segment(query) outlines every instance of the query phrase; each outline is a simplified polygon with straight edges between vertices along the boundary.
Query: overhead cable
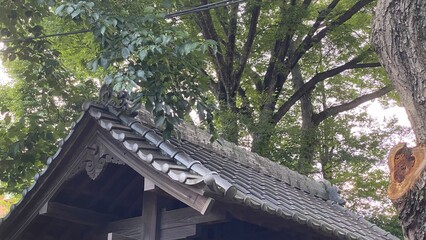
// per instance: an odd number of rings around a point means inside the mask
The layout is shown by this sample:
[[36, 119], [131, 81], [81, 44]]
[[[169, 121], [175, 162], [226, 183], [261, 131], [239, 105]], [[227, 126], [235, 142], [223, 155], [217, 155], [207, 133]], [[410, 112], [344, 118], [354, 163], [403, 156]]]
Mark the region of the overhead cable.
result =
[[216, 8], [221, 7], [227, 6], [244, 2], [248, 1], [246, 0], [223, 0], [225, 1], [221, 1], [203, 5], [184, 10], [179, 11], [169, 14], [168, 14], [164, 17], [168, 18], [171, 18], [197, 12], [204, 11]]
[[[220, 1], [203, 5], [202, 5], [184, 10], [178, 11], [168, 14], [165, 15], [165, 18], [172, 18], [189, 14], [208, 10], [240, 3], [248, 1], [246, 0], [222, 0], [224, 1]], [[42, 39], [51, 37], [64, 36], [65, 36], [84, 33], [91, 32], [91, 30], [89, 29], [81, 29], [83, 30], [72, 31], [68, 32], [45, 35], [40, 36], [23, 38], [9, 39], [0, 39], [0, 43], [7, 43], [21, 41], [26, 41], [36, 39]]]

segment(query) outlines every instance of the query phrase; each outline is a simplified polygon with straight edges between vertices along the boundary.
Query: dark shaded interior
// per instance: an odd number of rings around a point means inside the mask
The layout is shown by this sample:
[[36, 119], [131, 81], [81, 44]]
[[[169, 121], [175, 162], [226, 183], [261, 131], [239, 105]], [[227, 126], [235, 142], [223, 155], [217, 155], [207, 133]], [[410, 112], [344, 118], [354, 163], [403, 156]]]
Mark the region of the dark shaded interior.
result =
[[[144, 178], [129, 167], [125, 165], [107, 164], [102, 173], [94, 180], [90, 179], [84, 170], [65, 183], [51, 200], [53, 202], [92, 211], [110, 216], [115, 221], [142, 216]], [[196, 235], [181, 239], [206, 240], [257, 239], [327, 239], [308, 232], [303, 233], [301, 228], [287, 228], [276, 230], [239, 220], [233, 216], [233, 211], [228, 211], [226, 221], [207, 223], [196, 225]], [[38, 215], [23, 233], [19, 239], [26, 240], [43, 240], [100, 239], [107, 239], [107, 233], [101, 230], [108, 224], [98, 225], [88, 225], [46, 216]], [[185, 204], [164, 193], [159, 195], [162, 211], [188, 208]], [[140, 228], [118, 232], [123, 236], [131, 237], [131, 239], [140, 239]], [[251, 211], [243, 206], [241, 210], [234, 207], [234, 211]], [[218, 209], [223, 204], [218, 203]], [[284, 223], [283, 219], [278, 219]]]

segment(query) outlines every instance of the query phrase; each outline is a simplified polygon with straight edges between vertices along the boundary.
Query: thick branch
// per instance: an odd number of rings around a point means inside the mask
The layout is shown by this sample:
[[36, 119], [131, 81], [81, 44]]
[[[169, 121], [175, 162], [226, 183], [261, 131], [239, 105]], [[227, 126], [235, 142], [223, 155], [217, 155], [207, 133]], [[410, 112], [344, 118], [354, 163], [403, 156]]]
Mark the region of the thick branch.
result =
[[274, 115], [273, 119], [275, 123], [279, 122], [281, 119], [299, 99], [305, 94], [313, 90], [316, 86], [316, 84], [328, 78], [332, 77], [350, 69], [356, 68], [359, 62], [364, 58], [366, 53], [363, 54], [340, 66], [330, 70], [323, 72], [319, 73], [314, 76], [295, 92], [278, 110]]
[[246, 95], [246, 91], [240, 86], [238, 89], [239, 96], [241, 97], [242, 103], [241, 107], [238, 109], [239, 113], [243, 115], [249, 117], [247, 118], [252, 119], [252, 115], [253, 109], [250, 105], [250, 102]]
[[[263, 89], [271, 93], [276, 89], [277, 84], [277, 80], [276, 78], [278, 74], [277, 63], [283, 63], [286, 56], [287, 55], [291, 40], [296, 28], [297, 27], [289, 25], [298, 25], [295, 23], [289, 23], [289, 20], [285, 16], [286, 12], [289, 10], [281, 6], [280, 11], [281, 9], [281, 20], [275, 34], [276, 38], [273, 51], [270, 58], [266, 72], [264, 78], [264, 84]], [[293, 0], [291, 2], [292, 8], [297, 2]], [[285, 36], [281, 38], [281, 34], [285, 31]], [[287, 72], [285, 75], [280, 79], [286, 79]], [[289, 69], [286, 70], [289, 72]]]
[[334, 116], [342, 112], [350, 110], [366, 102], [380, 97], [386, 94], [392, 90], [394, 88], [391, 86], [386, 86], [376, 91], [359, 97], [351, 101], [337, 106], [331, 107], [313, 116], [313, 121], [315, 125], [318, 125], [323, 121], [329, 117]]
[[250, 22], [249, 29], [246, 42], [245, 42], [240, 59], [239, 58], [239, 63], [235, 72], [234, 80], [235, 79], [239, 80], [240, 79], [245, 67], [252, 48], [252, 47], [256, 34], [257, 27], [260, 14], [261, 6], [261, 4], [262, 0], [254, 2], [255, 6], [253, 6], [250, 12], [251, 17]]
[[[271, 67], [268, 66], [268, 70], [265, 76], [265, 84], [264, 89], [267, 89], [275, 91], [275, 99], [277, 99], [281, 93], [282, 87], [288, 75], [295, 66], [292, 62], [293, 59], [297, 59], [296, 63], [310, 47], [312, 47], [314, 43], [312, 42], [308, 49], [304, 52], [298, 52], [299, 48], [292, 52], [288, 59], [284, 62], [285, 57], [288, 52], [294, 34], [295, 28], [287, 30], [284, 41], [276, 42], [277, 52], [276, 58], [271, 59], [275, 61], [270, 63], [272, 63]], [[299, 47], [310, 41], [312, 41], [312, 37], [321, 25], [321, 24], [336, 6], [340, 0], [333, 0], [327, 7], [327, 8], [320, 12], [315, 22], [305, 38], [304, 39]], [[282, 72], [278, 74], [274, 69], [276, 60], [286, 65], [286, 71]]]
[[238, 5], [233, 5], [230, 12], [229, 17], [229, 21], [227, 35], [226, 51], [226, 55], [227, 71], [228, 71], [227, 76], [231, 76], [233, 69], [233, 65], [236, 40], [237, 26], [238, 9]]
[[312, 0], [305, 0], [303, 1], [303, 5], [305, 8], [309, 7], [310, 3], [311, 5]]
[[[299, 22], [296, 22], [290, 23], [289, 29], [287, 31], [283, 42], [281, 46], [282, 49], [278, 52], [277, 61], [282, 64], [284, 64], [284, 61], [287, 55], [289, 55], [289, 51], [292, 46], [293, 42], [293, 37], [296, 31], [296, 27], [295, 26], [299, 25], [303, 19], [302, 17], [299, 17], [297, 21]], [[290, 71], [293, 68], [289, 68], [284, 71], [284, 72], [277, 69], [274, 69], [272, 76], [272, 78], [275, 82], [274, 86], [275, 96], [276, 101], [280, 95], [284, 84]], [[292, 7], [296, 6], [296, 1], [294, 0], [290, 2]], [[285, 19], [284, 17], [283, 20]]]
[[261, 82], [262, 77], [259, 74], [249, 67], [247, 73], [248, 71], [248, 76], [251, 78], [257, 92], [260, 93], [261, 93], [262, 89], [262, 80]]
[[219, 84], [216, 82], [215, 82], [213, 77], [208, 74], [206, 70], [202, 69], [200, 69], [202, 74], [203, 74], [207, 77], [209, 78], [209, 86], [210, 92], [211, 90], [217, 99], [219, 95]]
[[378, 62], [374, 62], [372, 63], [361, 63], [354, 66], [353, 69], [364, 68], [377, 67], [381, 67], [381, 64]]
[[[319, 42], [326, 36], [328, 32], [343, 24], [365, 6], [374, 1], [375, 0], [360, 0], [343, 14], [339, 16], [336, 20], [332, 21], [329, 25], [320, 31], [315, 35], [313, 35], [318, 29], [322, 21], [321, 18], [325, 18], [327, 16], [319, 16], [308, 34], [296, 50], [296, 51], [292, 58], [289, 62], [289, 67], [292, 68], [300, 59], [314, 44]], [[334, 0], [325, 11], [325, 14], [329, 14], [329, 8], [332, 7], [334, 8], [332, 4], [337, 4], [338, 0]]]
[[[198, 19], [197, 23], [202, 32], [203, 35], [205, 39], [211, 39], [217, 42], [218, 43], [224, 42], [223, 41], [223, 40], [219, 38], [219, 37], [213, 23], [212, 17], [208, 11], [204, 11], [199, 14], [198, 15]], [[211, 55], [214, 60], [214, 64], [216, 65], [215, 69], [221, 71], [224, 66], [226, 66], [224, 56], [223, 58], [221, 47], [219, 43], [217, 47], [217, 51], [216, 53], [210, 52]], [[206, 0], [204, 0], [200, 1], [204, 4], [208, 4]], [[224, 78], [219, 77], [220, 81]], [[222, 73], [218, 72], [220, 73], [218, 74], [224, 74]]]

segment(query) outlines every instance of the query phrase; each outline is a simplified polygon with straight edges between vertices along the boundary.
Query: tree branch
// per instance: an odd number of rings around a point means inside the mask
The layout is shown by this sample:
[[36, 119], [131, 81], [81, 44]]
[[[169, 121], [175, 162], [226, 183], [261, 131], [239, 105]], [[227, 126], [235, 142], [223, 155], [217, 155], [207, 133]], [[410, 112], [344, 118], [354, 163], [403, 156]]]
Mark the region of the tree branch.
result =
[[313, 119], [313, 121], [316, 126], [329, 117], [334, 116], [340, 113], [345, 111], [350, 110], [366, 102], [382, 96], [393, 90], [393, 86], [386, 86], [376, 91], [359, 97], [351, 101], [337, 106], [331, 107], [317, 114], [314, 114]]
[[251, 50], [256, 34], [257, 27], [260, 14], [261, 7], [261, 3], [262, 1], [260, 0], [255, 2], [256, 5], [252, 8], [250, 13], [251, 17], [250, 22], [249, 29], [246, 42], [245, 41], [244, 45], [237, 69], [236, 69], [234, 78], [239, 80], [240, 79], [246, 65], [248, 58], [250, 54]]
[[360, 61], [367, 55], [368, 51], [363, 53], [359, 56], [354, 58], [350, 61], [340, 66], [333, 69], [322, 72], [315, 75], [294, 93], [278, 110], [274, 115], [273, 119], [275, 123], [278, 123], [281, 119], [299, 99], [305, 94], [313, 90], [316, 86], [316, 84], [328, 78], [332, 77], [341, 73], [347, 70], [355, 68]]
[[209, 86], [210, 92], [211, 90], [217, 99], [219, 96], [219, 84], [216, 82], [214, 80], [212, 76], [210, 76], [205, 69], [200, 69], [203, 74], [207, 77], [209, 78]]
[[373, 63], [363, 63], [357, 64], [351, 69], [365, 68], [375, 67], [379, 67], [383, 66], [378, 62], [375, 62]]
[[232, 84], [232, 88], [236, 90], [237, 90], [239, 82], [239, 80], [233, 79], [231, 78], [233, 72], [234, 62], [235, 49], [236, 39], [237, 27], [238, 9], [238, 5], [233, 5], [231, 8], [229, 20], [227, 36], [226, 51], [227, 76], [229, 76], [231, 81], [235, 81]]
[[304, 0], [303, 2], [303, 6], [306, 8], [308, 8], [310, 4], [312, 1], [313, 0]]
[[[197, 21], [196, 21], [203, 35], [206, 40], [209, 39], [213, 40], [219, 43], [223, 42], [223, 40], [219, 38], [215, 28], [214, 27], [212, 18], [209, 12], [208, 11], [204, 11], [198, 14], [198, 16]], [[226, 66], [225, 60], [222, 54], [223, 54], [220, 44], [217, 44], [217, 52], [213, 54], [213, 51], [209, 51], [214, 61], [213, 62], [216, 66], [215, 68], [218, 72], [218, 79], [222, 81], [224, 80], [224, 76], [226, 73], [223, 68]], [[206, 4], [207, 4], [207, 0], [202, 0], [201, 3]]]
[[[275, 44], [274, 51], [267, 69], [264, 80], [264, 90], [276, 91], [275, 97], [279, 96], [280, 92], [279, 88], [283, 89], [279, 85], [283, 85], [288, 75], [291, 71], [295, 64], [288, 64], [288, 61], [295, 58], [294, 55], [297, 54], [297, 61], [303, 56], [304, 52], [302, 54], [298, 51], [301, 46], [312, 41], [312, 37], [318, 29], [320, 25], [331, 11], [332, 11], [340, 0], [333, 0], [326, 9], [320, 12], [315, 22], [305, 38], [304, 39], [298, 49], [287, 59], [287, 63], [283, 62], [290, 46], [291, 40], [291, 36], [293, 36], [295, 30], [289, 29], [286, 33], [284, 40], [278, 39]], [[275, 67], [277, 60], [284, 63], [286, 66], [286, 71], [281, 73], [280, 74], [279, 79], [276, 79], [277, 75], [278, 75], [275, 70]], [[285, 23], [281, 23], [279, 28], [277, 32], [280, 32], [281, 27]], [[296, 4], [293, 0], [291, 4]]]
[[[334, 0], [325, 11], [323, 16], [320, 17], [321, 12], [317, 19], [310, 31], [296, 50], [294, 56], [289, 61], [289, 67], [292, 68], [300, 59], [314, 44], [319, 42], [326, 36], [328, 32], [341, 25], [348, 20], [354, 15], [361, 9], [365, 6], [374, 1], [375, 0], [361, 0], [356, 3], [349, 9], [341, 15], [335, 20], [331, 22], [328, 26], [324, 28], [316, 34], [315, 33], [320, 25], [320, 24], [331, 11], [340, 0]], [[330, 9], [328, 8], [333, 7]]]
[[240, 108], [238, 109], [240, 114], [244, 115], [245, 116], [249, 117], [249, 119], [252, 119], [252, 115], [253, 109], [250, 105], [250, 102], [247, 97], [246, 94], [245, 90], [240, 86], [238, 89], [238, 92], [242, 100], [242, 104]]

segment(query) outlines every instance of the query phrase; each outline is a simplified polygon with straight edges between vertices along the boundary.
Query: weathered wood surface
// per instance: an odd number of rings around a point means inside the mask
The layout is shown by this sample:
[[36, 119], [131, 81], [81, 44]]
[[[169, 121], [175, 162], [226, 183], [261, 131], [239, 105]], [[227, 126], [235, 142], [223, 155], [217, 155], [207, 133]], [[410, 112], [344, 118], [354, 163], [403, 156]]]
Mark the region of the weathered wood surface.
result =
[[426, 162], [425, 158], [426, 152], [426, 147], [420, 146], [413, 148], [409, 148], [404, 144], [397, 144], [390, 152], [389, 158], [390, 178], [391, 182], [388, 189], [388, 196], [392, 201], [397, 211], [406, 239], [425, 239], [426, 224], [426, 187], [426, 171], [425, 173]]
[[[160, 216], [161, 224], [159, 227], [160, 231], [159, 235], [161, 240], [168, 239], [179, 239], [195, 235], [197, 225], [202, 224], [212, 224], [229, 221], [224, 211], [212, 211], [207, 214], [203, 215], [191, 208], [188, 207], [184, 208], [166, 211], [162, 211]], [[112, 222], [107, 225], [100, 231], [120, 234], [126, 236], [139, 239], [145, 228], [143, 223], [143, 217], [136, 217]]]
[[139, 228], [143, 228], [143, 239], [160, 240], [160, 223], [159, 208], [158, 203], [159, 205], [157, 194], [152, 192], [146, 191], [143, 196], [143, 200], [142, 221], [142, 225], [139, 226]]
[[59, 203], [53, 202], [48, 202], [39, 210], [39, 214], [41, 215], [76, 223], [86, 225], [92, 226], [96, 226], [107, 223], [113, 221], [118, 219], [113, 216], [96, 212], [91, 210], [83, 209]]
[[[197, 189], [193, 187], [189, 187], [185, 185], [175, 182], [168, 177], [161, 174], [152, 169], [152, 167], [146, 163], [142, 162], [137, 156], [132, 154], [128, 154], [128, 152], [123, 146], [110, 143], [108, 149], [116, 155], [120, 156], [125, 155], [121, 160], [130, 167], [143, 176], [151, 180], [155, 183], [155, 185], [175, 198], [196, 210], [203, 214], [207, 213], [213, 205], [214, 201], [211, 197], [204, 196], [204, 191], [201, 189]], [[101, 136], [105, 142], [108, 142], [109, 136], [108, 132], [103, 131], [104, 134]]]
[[426, 1], [418, 0], [380, 0], [377, 5], [373, 28], [373, 42], [378, 53], [382, 64], [386, 69], [388, 75], [396, 89], [403, 105], [406, 110], [417, 139], [418, 143], [426, 144], [426, 37]]
[[[373, 42], [379, 55], [382, 64], [385, 68], [396, 90], [407, 113], [415, 134], [419, 151], [424, 151], [423, 146], [426, 146], [426, 34], [426, 1], [420, 0], [378, 0], [373, 27]], [[412, 154], [395, 154], [390, 156], [390, 162], [396, 169], [391, 177], [391, 186], [389, 194], [397, 210], [405, 239], [413, 240], [426, 239], [426, 193], [425, 188], [426, 174], [421, 166], [416, 168], [415, 164], [423, 160], [424, 156], [414, 156], [414, 149]]]

